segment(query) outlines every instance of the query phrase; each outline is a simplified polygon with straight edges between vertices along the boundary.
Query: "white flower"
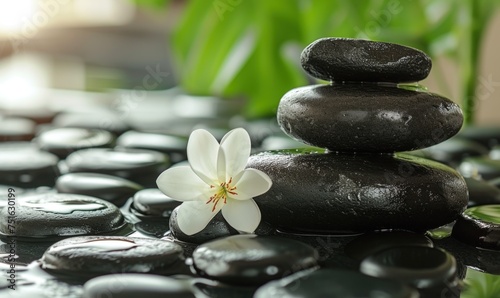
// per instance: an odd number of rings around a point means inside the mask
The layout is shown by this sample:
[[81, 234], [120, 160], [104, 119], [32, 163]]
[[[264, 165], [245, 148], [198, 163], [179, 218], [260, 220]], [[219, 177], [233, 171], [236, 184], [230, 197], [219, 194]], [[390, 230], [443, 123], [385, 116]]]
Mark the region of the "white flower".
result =
[[221, 210], [223, 216], [230, 225], [240, 232], [253, 233], [260, 223], [261, 215], [259, 208], [252, 198], [268, 191], [272, 184], [271, 179], [264, 173], [256, 169], [249, 168], [245, 169], [250, 154], [251, 146], [250, 138], [247, 132], [240, 127], [227, 133], [223, 138], [220, 144], [208, 131], [199, 129], [192, 132], [187, 145], [187, 155], [190, 166], [181, 166], [169, 168], [161, 174], [156, 181], [159, 189], [168, 196], [176, 200], [183, 202], [178, 209], [177, 218], [178, 225], [182, 232], [188, 235], [194, 234], [203, 230], [213, 217]]

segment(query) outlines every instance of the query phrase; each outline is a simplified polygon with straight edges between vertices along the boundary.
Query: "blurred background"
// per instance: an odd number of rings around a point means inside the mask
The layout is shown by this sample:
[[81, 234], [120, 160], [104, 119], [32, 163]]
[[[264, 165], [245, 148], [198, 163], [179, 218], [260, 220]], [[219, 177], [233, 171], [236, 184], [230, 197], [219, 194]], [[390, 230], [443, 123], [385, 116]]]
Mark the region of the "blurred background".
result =
[[[222, 100], [222, 106], [250, 118], [273, 117], [281, 96], [292, 88], [316, 82], [299, 67], [300, 50], [316, 39], [327, 36], [354, 37], [405, 44], [425, 51], [434, 59], [430, 77], [419, 83], [461, 104], [468, 116], [466, 121], [482, 125], [500, 124], [500, 69], [498, 32], [500, 28], [500, 15], [496, 1], [375, 0], [371, 1], [299, 0], [170, 0], [17, 0], [0, 2], [0, 109], [6, 114], [13, 110], [57, 111], [69, 107], [82, 109], [91, 103], [104, 105], [128, 115], [151, 117], [150, 112], [140, 108], [148, 101], [153, 99], [171, 103], [157, 108], [156, 113], [183, 116], [194, 108], [201, 111], [196, 116], [203, 116], [206, 106], [198, 103]], [[185, 94], [202, 96], [201, 100], [191, 101]], [[169, 101], [173, 96], [178, 99], [174, 102]]]

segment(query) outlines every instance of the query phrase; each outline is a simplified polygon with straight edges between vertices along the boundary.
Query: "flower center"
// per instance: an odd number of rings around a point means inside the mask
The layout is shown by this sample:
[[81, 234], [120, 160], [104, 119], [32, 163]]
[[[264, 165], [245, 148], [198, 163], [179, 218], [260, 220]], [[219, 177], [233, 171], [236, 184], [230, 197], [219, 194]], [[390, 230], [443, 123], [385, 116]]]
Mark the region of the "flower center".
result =
[[227, 182], [223, 182], [218, 186], [210, 185], [210, 188], [217, 188], [216, 192], [212, 195], [206, 203], [206, 204], [213, 203], [212, 212], [214, 212], [219, 201], [223, 200], [223, 203], [226, 204], [227, 202], [227, 198], [228, 194], [235, 195], [237, 195], [237, 192], [235, 192], [236, 188], [235, 186], [231, 186], [232, 180], [232, 176]]

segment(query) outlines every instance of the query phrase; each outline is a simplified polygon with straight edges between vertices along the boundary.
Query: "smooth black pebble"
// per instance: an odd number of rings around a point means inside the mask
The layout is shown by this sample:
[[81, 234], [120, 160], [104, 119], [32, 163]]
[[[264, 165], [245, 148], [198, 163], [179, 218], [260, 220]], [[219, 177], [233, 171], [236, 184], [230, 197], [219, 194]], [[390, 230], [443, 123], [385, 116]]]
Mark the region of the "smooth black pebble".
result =
[[494, 160], [487, 157], [472, 157], [464, 159], [458, 168], [459, 172], [465, 177], [480, 178], [486, 180], [491, 180], [500, 177], [500, 160]]
[[477, 247], [494, 250], [500, 250], [500, 205], [483, 205], [469, 208], [458, 218], [454, 226], [452, 234], [453, 237], [463, 242]]
[[57, 273], [67, 275], [95, 276], [113, 273], [134, 273], [179, 274], [186, 273], [182, 248], [178, 245], [172, 242], [156, 239], [110, 236], [83, 236], [69, 238], [58, 242], [49, 247], [40, 260], [42, 268]]
[[291, 239], [274, 237], [250, 235], [236, 235], [204, 243], [197, 247], [193, 254], [194, 266], [200, 275], [229, 284], [248, 285], [261, 285], [269, 281], [281, 278], [292, 273], [317, 266], [318, 254], [314, 248], [304, 243]]
[[140, 216], [163, 217], [169, 217], [174, 209], [182, 203], [167, 196], [158, 189], [156, 188], [149, 188], [138, 191], [133, 197], [133, 202], [132, 207], [136, 215]]
[[464, 178], [466, 182], [469, 193], [469, 201], [468, 205], [469, 207], [481, 205], [500, 204], [500, 189], [496, 187], [492, 184], [490, 182], [473, 178]]
[[158, 275], [146, 274], [127, 273], [123, 274], [113, 274], [97, 277], [86, 282], [83, 287], [83, 293], [82, 298], [96, 298], [100, 297], [113, 298], [135, 298], [139, 297], [158, 298], [166, 298], [170, 297], [181, 298], [194, 298], [196, 297], [188, 283], [172, 278]]
[[168, 168], [170, 164], [167, 156], [159, 152], [148, 150], [118, 148], [114, 149], [97, 148], [95, 149], [87, 149], [76, 152], [68, 156], [65, 163], [68, 168], [69, 172], [90, 172], [106, 174], [121, 177], [137, 183], [145, 187], [156, 187], [156, 179], [161, 172]]
[[[67, 237], [72, 236], [111, 233], [125, 226], [125, 222], [121, 212], [116, 206], [106, 201], [100, 199], [87, 196], [72, 194], [50, 194], [45, 194], [24, 196], [17, 199], [16, 209], [15, 236], [27, 240], [38, 240], [42, 241], [48, 237]], [[2, 236], [11, 235], [7, 221], [0, 221], [0, 230]], [[7, 208], [3, 208], [0, 212], [2, 218], [7, 218], [8, 215]]]
[[0, 116], [0, 142], [23, 141], [30, 141], [34, 136], [36, 123], [29, 119], [19, 118], [15, 117], [2, 119]]
[[79, 150], [91, 148], [107, 148], [113, 146], [115, 139], [114, 135], [107, 131], [97, 129], [75, 128], [55, 128], [41, 133], [35, 140], [41, 150], [47, 151], [56, 155], [61, 158], [65, 158], [72, 153]]
[[135, 193], [141, 190], [142, 186], [126, 179], [114, 176], [104, 174], [92, 173], [70, 173], [61, 176], [57, 179], [55, 187], [59, 193], [67, 193], [78, 194], [96, 197], [110, 202], [118, 206], [122, 206], [128, 198], [132, 197]]
[[301, 65], [312, 76], [323, 80], [334, 81], [354, 81], [377, 82], [415, 82], [425, 79], [431, 70], [432, 64], [430, 57], [423, 52], [413, 48], [392, 43], [346, 38], [321, 38], [308, 45], [301, 54]]
[[441, 143], [432, 146], [427, 148], [421, 149], [422, 156], [433, 160], [441, 162], [453, 167], [457, 167], [462, 161], [464, 159], [469, 157], [484, 156], [488, 155], [488, 148], [481, 144], [471, 140], [460, 138], [455, 136]]
[[301, 87], [291, 90], [283, 96], [278, 107], [277, 118], [279, 124], [285, 133], [294, 138], [309, 145], [328, 148], [332, 151], [353, 152], [392, 152], [413, 150], [428, 147], [439, 143], [455, 135], [462, 128], [463, 116], [459, 106], [451, 100], [433, 93], [407, 90], [401, 88], [368, 84], [335, 84], [333, 85], [317, 85]]
[[310, 272], [300, 272], [277, 281], [273, 281], [266, 284], [258, 289], [255, 294], [254, 298], [282, 297], [280, 298], [322, 298], [326, 297], [337, 298], [343, 298], [347, 297], [354, 298], [377, 297], [408, 298], [415, 298], [419, 297], [418, 292], [410, 287], [393, 280], [371, 277], [354, 271], [335, 269], [321, 269]]
[[59, 174], [59, 170], [57, 166], [59, 159], [54, 155], [25, 145], [21, 142], [16, 145], [4, 146], [0, 146], [0, 184], [10, 185], [25, 188], [35, 188], [41, 186], [53, 186]]

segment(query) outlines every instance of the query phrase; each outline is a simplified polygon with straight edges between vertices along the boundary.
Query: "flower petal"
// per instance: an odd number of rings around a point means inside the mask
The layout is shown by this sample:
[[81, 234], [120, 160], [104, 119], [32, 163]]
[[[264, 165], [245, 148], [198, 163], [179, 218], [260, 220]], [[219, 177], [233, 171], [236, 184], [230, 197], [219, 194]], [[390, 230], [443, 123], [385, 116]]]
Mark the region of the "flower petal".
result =
[[261, 218], [261, 214], [259, 209], [257, 205], [253, 199], [250, 199], [242, 201], [238, 200], [233, 200], [229, 201], [222, 209], [222, 213], [227, 222], [234, 228], [239, 231], [241, 231], [249, 233], [253, 233], [259, 225]]
[[226, 180], [226, 159], [224, 149], [221, 147], [219, 147], [217, 161], [217, 173], [218, 181], [221, 182], [225, 182]]
[[190, 166], [176, 166], [178, 167], [173, 167], [166, 170], [160, 174], [156, 181], [158, 188], [165, 194], [171, 198], [178, 201], [187, 201], [196, 200], [201, 195], [206, 193], [209, 187], [192, 169]]
[[226, 175], [225, 180], [228, 180], [231, 176], [234, 179], [240, 172], [244, 170], [248, 161], [251, 151], [251, 142], [250, 137], [248, 133], [245, 129], [241, 128], [237, 128], [228, 132], [223, 138], [220, 145], [223, 149], [225, 154], [226, 162]]
[[178, 207], [177, 214], [177, 222], [179, 227], [184, 234], [188, 235], [192, 235], [197, 233], [204, 229], [215, 215], [219, 212], [223, 205], [218, 206], [215, 211], [212, 211], [212, 205], [208, 205], [204, 202], [200, 201], [193, 201], [191, 202], [185, 202]]
[[239, 200], [243, 200], [257, 196], [262, 194], [268, 191], [272, 185], [272, 182], [268, 175], [261, 171], [253, 168], [249, 168], [244, 170], [243, 174], [239, 180], [235, 185], [237, 195], [230, 197]]
[[219, 148], [219, 145], [216, 139], [207, 130], [199, 129], [192, 132], [189, 138], [187, 146], [187, 154], [190, 165], [194, 172], [203, 180], [208, 184], [212, 184], [217, 181], [217, 160]]

